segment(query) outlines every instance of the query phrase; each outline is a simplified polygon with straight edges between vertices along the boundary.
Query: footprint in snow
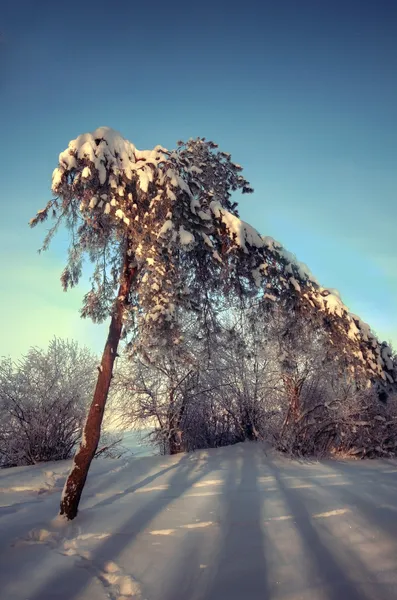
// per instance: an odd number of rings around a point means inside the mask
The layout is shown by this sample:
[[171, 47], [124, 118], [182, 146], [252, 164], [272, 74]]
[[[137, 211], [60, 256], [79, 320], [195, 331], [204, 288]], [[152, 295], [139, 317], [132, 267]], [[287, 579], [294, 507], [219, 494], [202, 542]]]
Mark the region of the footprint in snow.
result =
[[140, 585], [133, 577], [125, 573], [123, 569], [113, 561], [107, 562], [100, 567], [93, 561], [88, 558], [81, 553], [77, 552], [81, 559], [80, 566], [88, 569], [93, 573], [106, 589], [111, 600], [143, 600]]
[[133, 577], [125, 572], [117, 563], [110, 561], [101, 564], [94, 560], [92, 556], [92, 552], [88, 549], [81, 547], [81, 544], [85, 544], [89, 541], [100, 540], [111, 536], [107, 533], [80, 533], [79, 529], [74, 530], [74, 537], [66, 538], [61, 536], [61, 532], [57, 531], [56, 532], [43, 529], [35, 529], [30, 531], [26, 538], [16, 541], [13, 545], [28, 544], [44, 544], [61, 555], [76, 558], [76, 566], [84, 568], [90, 571], [101, 583], [105, 588], [111, 600], [143, 600], [140, 585]]

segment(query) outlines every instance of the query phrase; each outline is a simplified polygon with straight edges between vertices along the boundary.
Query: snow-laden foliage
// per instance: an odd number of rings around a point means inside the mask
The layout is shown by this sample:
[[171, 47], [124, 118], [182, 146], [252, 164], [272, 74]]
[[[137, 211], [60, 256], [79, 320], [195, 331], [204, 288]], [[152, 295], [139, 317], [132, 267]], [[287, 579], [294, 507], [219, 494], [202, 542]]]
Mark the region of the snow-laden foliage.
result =
[[[336, 290], [324, 288], [318, 283], [304, 264], [298, 262], [294, 256], [271, 238], [264, 238], [265, 246], [275, 255], [276, 259], [281, 261], [283, 273], [280, 278], [293, 292], [295, 299], [290, 305], [293, 312], [298, 319], [303, 318], [322, 328], [328, 333], [331, 351], [340, 356], [350, 365], [351, 372], [360, 378], [364, 376], [370, 381], [377, 381], [381, 385], [394, 388], [397, 381], [397, 358], [393, 353], [392, 348], [385, 342], [380, 342], [367, 324], [345, 306]], [[284, 290], [282, 295], [289, 302]]]
[[92, 288], [85, 297], [82, 314], [100, 322], [112, 313], [118, 285], [124, 268], [134, 269], [134, 279], [124, 314], [125, 330], [139, 330], [141, 344], [147, 347], [154, 342], [158, 345], [181, 344], [178, 323], [179, 308], [204, 312], [216, 309], [220, 296], [237, 295], [244, 301], [248, 299], [260, 300], [265, 309], [264, 318], [269, 318], [273, 305], [287, 304], [296, 315], [326, 329], [335, 352], [344, 354], [353, 371], [372, 380], [380, 379], [386, 384], [397, 382], [397, 366], [390, 347], [380, 343], [367, 325], [350, 313], [337, 294], [320, 286], [306, 266], [300, 263], [275, 240], [262, 236], [239, 217], [232, 193], [239, 190], [247, 194], [253, 190], [241, 174], [242, 167], [232, 162], [229, 154], [217, 150], [217, 145], [202, 138], [178, 143], [177, 150], [169, 151], [160, 146], [142, 152], [115, 131], [102, 127], [91, 133], [78, 136], [59, 156], [59, 166], [54, 170], [52, 189], [56, 197], [31, 220], [32, 226], [52, 215], [56, 221], [44, 243], [45, 248], [60, 222], [65, 221], [72, 233], [68, 264], [62, 275], [64, 289], [77, 284], [82, 271], [82, 259], [86, 253], [95, 265]]
[[17, 364], [5, 358], [0, 362], [0, 415], [1, 421], [0, 444], [0, 466], [10, 466], [32, 464], [39, 461], [57, 460], [69, 458], [80, 437], [88, 402], [94, 386], [97, 361], [88, 350], [79, 348], [76, 343], [53, 339], [46, 351], [33, 348]]
[[58, 169], [54, 171], [52, 189], [56, 197], [31, 220], [32, 226], [52, 215], [56, 221], [44, 243], [44, 249], [63, 219], [72, 232], [68, 264], [61, 278], [64, 288], [76, 285], [81, 275], [83, 257], [86, 252], [95, 265], [91, 291], [85, 297], [82, 314], [98, 321], [105, 319], [112, 309], [125, 253], [129, 256], [130, 267], [138, 270], [132, 291], [126, 320], [136, 324], [135, 311], [142, 329], [151, 329], [154, 323], [158, 329], [174, 320], [175, 308], [178, 303], [189, 307], [198, 301], [192, 298], [201, 290], [204, 281], [207, 288], [217, 287], [217, 279], [213, 270], [220, 271], [219, 243], [214, 243], [213, 217], [209, 206], [212, 198], [217, 198], [226, 209], [234, 210], [229, 196], [233, 190], [251, 191], [245, 179], [239, 174], [241, 167], [234, 165], [226, 155], [214, 152], [215, 144], [201, 140], [192, 140], [172, 153], [158, 146], [151, 151], [140, 151], [109, 128], [101, 128], [90, 134], [82, 135], [70, 143], [68, 149], [60, 154]]

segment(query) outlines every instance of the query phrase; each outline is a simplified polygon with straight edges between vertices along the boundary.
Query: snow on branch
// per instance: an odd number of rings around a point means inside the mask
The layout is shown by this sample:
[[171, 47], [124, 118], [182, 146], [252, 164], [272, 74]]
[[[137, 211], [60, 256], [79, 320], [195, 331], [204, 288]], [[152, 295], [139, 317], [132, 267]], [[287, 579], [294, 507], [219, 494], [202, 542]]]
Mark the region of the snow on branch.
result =
[[344, 304], [337, 290], [322, 287], [306, 265], [297, 260], [295, 256], [282, 247], [280, 243], [268, 236], [262, 236], [252, 227], [228, 211], [215, 200], [210, 203], [210, 208], [213, 214], [224, 226], [231, 242], [248, 257], [241, 256], [241, 261], [254, 260], [254, 266], [250, 274], [256, 286], [265, 290], [263, 299], [275, 302], [282, 296], [287, 294], [293, 298], [298, 306], [303, 305], [308, 313], [314, 313], [326, 320], [331, 338], [336, 338], [346, 354], [350, 352], [357, 369], [366, 373], [373, 379], [380, 379], [386, 384], [397, 384], [397, 359], [393, 357], [392, 349], [384, 342], [380, 342], [367, 324], [356, 315], [352, 314]]
[[248, 247], [261, 248], [265, 245], [261, 237], [255, 229], [230, 212], [223, 208], [219, 201], [212, 201], [210, 204], [210, 208], [214, 216], [220, 220], [225, 225], [228, 232], [232, 239], [247, 255], [249, 251]]
[[188, 310], [207, 310], [210, 297], [235, 294], [261, 298], [270, 306], [286, 299], [307, 316], [328, 328], [331, 343], [341, 348], [347, 358], [373, 378], [380, 378], [386, 383], [397, 383], [397, 366], [390, 347], [380, 343], [367, 325], [349, 311], [335, 291], [321, 287], [306, 265], [300, 262], [271, 237], [260, 235], [253, 227], [241, 220], [232, 194], [237, 191], [250, 194], [253, 190], [241, 174], [242, 166], [232, 162], [228, 153], [218, 151], [215, 143], [199, 138], [180, 143], [174, 152], [157, 145], [153, 150], [140, 150], [114, 130], [103, 126], [93, 132], [80, 135], [59, 156], [59, 163], [53, 174], [52, 190], [56, 197], [30, 221], [32, 227], [51, 216], [56, 220], [44, 243], [45, 248], [62, 221], [71, 231], [68, 263], [62, 275], [62, 282], [65, 289], [78, 283], [82, 270], [83, 255], [87, 254], [95, 266], [91, 290], [86, 294], [82, 314], [100, 322], [111, 314], [117, 297], [116, 291], [124, 268], [136, 269], [134, 288], [126, 301], [125, 330], [136, 327], [161, 345], [177, 339], [178, 306]]
[[[275, 259], [282, 262], [282, 272], [277, 283], [288, 287], [295, 298], [298, 305], [302, 305], [308, 312], [318, 313], [328, 327], [331, 341], [338, 340], [338, 345], [346, 355], [350, 353], [358, 371], [364, 372], [373, 380], [381, 379], [385, 384], [392, 384], [397, 383], [397, 360], [393, 355], [392, 350], [386, 342], [380, 342], [367, 324], [356, 315], [352, 314], [343, 302], [338, 291], [333, 289], [328, 289], [321, 286], [305, 264], [298, 261], [294, 255], [284, 249], [280, 243], [269, 237], [263, 237], [264, 243], [266, 249]], [[268, 256], [268, 266], [272, 262]], [[270, 270], [267, 265], [266, 274]]]

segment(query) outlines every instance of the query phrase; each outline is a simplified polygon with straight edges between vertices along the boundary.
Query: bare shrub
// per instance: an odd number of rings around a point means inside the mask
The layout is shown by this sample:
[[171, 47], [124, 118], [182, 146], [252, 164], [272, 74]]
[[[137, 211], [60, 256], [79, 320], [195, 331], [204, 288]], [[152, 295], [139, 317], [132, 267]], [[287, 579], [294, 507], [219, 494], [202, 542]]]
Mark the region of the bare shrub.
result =
[[42, 461], [66, 459], [70, 457], [79, 439], [87, 408], [87, 403], [92, 393], [96, 375], [96, 359], [87, 349], [78, 347], [77, 343], [53, 338], [47, 350], [31, 348], [21, 360], [14, 364], [8, 357], [0, 361], [0, 411], [2, 426], [0, 434], [0, 466], [30, 465]]

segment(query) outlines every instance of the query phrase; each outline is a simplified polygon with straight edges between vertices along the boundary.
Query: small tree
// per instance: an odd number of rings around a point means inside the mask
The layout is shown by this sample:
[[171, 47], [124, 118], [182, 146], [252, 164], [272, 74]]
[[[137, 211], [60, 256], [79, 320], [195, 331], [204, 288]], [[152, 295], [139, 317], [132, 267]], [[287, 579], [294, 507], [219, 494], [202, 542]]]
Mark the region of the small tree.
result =
[[94, 387], [97, 360], [87, 349], [80, 349], [76, 343], [54, 338], [46, 351], [33, 348], [17, 363], [5, 358], [0, 363], [0, 411], [2, 427], [0, 435], [0, 465], [5, 466], [30, 465], [42, 461], [59, 460], [69, 458], [80, 438], [89, 399]]
[[286, 299], [299, 306], [303, 315], [329, 321], [330, 334], [351, 358], [352, 368], [361, 368], [377, 377], [387, 375], [393, 382], [394, 364], [367, 330], [352, 318], [335, 296], [324, 299], [323, 291], [307, 270], [271, 238], [263, 238], [251, 227], [239, 219], [236, 204], [231, 198], [233, 191], [252, 192], [250, 186], [241, 174], [242, 168], [231, 161], [230, 155], [217, 150], [216, 144], [201, 138], [178, 144], [177, 150], [170, 152], [159, 146], [150, 151], [140, 151], [114, 131], [104, 127], [80, 136], [59, 156], [59, 166], [54, 170], [52, 188], [56, 197], [31, 220], [33, 226], [53, 215], [55, 224], [44, 241], [44, 249], [59, 225], [64, 221], [71, 233], [68, 263], [61, 278], [64, 289], [77, 285], [81, 274], [83, 257], [86, 253], [94, 264], [92, 288], [84, 298], [82, 315], [98, 322], [111, 317], [109, 332], [101, 362], [95, 393], [84, 428], [83, 438], [62, 496], [61, 511], [69, 520], [75, 517], [89, 467], [96, 450], [115, 359], [122, 332], [139, 331], [139, 347], [149, 357], [172, 343], [177, 346], [181, 342], [178, 324], [179, 308], [207, 313], [215, 311], [221, 297], [232, 293], [244, 299], [260, 295], [267, 310], [274, 302]]

